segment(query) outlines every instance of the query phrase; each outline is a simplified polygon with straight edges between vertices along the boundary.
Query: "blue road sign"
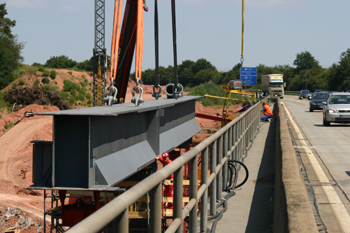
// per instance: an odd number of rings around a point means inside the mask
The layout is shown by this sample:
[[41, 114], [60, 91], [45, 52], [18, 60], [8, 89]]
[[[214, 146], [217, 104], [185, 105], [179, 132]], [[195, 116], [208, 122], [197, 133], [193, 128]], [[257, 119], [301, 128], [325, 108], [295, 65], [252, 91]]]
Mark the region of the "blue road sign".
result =
[[240, 78], [242, 81], [242, 85], [245, 86], [252, 86], [257, 84], [257, 68], [255, 67], [241, 67], [240, 70]]

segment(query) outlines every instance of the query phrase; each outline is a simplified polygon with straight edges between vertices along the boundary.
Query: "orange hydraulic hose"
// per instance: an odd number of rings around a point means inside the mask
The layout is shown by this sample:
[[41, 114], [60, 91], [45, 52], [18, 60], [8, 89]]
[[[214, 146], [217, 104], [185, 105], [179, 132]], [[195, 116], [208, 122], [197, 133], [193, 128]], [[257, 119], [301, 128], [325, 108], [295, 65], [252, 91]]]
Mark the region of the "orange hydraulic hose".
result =
[[136, 80], [141, 81], [142, 67], [143, 47], [143, 0], [138, 0], [137, 11], [137, 29], [136, 44], [135, 63], [135, 76]]
[[120, 30], [121, 19], [122, 13], [122, 5], [123, 1], [121, 0], [115, 0], [114, 20], [113, 29], [112, 39], [111, 48], [111, 66], [110, 70], [111, 76], [114, 80], [116, 77], [117, 67], [119, 46]]

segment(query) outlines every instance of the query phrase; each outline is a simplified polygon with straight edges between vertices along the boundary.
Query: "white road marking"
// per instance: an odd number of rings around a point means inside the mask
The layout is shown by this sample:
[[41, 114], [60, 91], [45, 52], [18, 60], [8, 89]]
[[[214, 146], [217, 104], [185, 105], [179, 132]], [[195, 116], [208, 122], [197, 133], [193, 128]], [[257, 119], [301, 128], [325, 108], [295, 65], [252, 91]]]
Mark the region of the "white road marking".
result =
[[294, 148], [314, 148], [316, 147], [303, 146], [294, 146]]
[[[331, 206], [336, 217], [344, 233], [350, 233], [350, 218], [349, 214], [340, 199], [338, 195], [332, 186], [322, 186], [323, 189], [329, 201], [332, 205]], [[329, 182], [329, 180], [326, 176], [318, 162], [316, 158], [305, 141], [301, 140], [300, 143], [304, 145], [305, 151], [312, 166], [320, 182]], [[286, 106], [282, 103], [287, 114], [291, 125], [292, 125], [297, 135], [297, 139], [304, 139], [302, 134], [299, 130]]]

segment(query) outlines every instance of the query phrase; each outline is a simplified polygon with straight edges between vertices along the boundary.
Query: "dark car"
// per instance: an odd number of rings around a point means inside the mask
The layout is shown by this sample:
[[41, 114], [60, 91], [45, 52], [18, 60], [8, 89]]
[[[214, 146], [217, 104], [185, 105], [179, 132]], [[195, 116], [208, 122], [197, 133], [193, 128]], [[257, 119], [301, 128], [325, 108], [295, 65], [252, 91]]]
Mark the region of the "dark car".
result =
[[311, 92], [310, 91], [305, 89], [306, 90], [301, 90], [299, 95], [299, 99], [306, 98], [310, 99], [311, 97]]
[[309, 111], [312, 112], [317, 109], [320, 110], [324, 109], [323, 108], [323, 106], [322, 102], [326, 102], [329, 96], [329, 93], [325, 92], [315, 92], [312, 96], [310, 101], [309, 104]]
[[323, 92], [322, 89], [317, 89], [313, 92], [315, 93], [319, 92]]

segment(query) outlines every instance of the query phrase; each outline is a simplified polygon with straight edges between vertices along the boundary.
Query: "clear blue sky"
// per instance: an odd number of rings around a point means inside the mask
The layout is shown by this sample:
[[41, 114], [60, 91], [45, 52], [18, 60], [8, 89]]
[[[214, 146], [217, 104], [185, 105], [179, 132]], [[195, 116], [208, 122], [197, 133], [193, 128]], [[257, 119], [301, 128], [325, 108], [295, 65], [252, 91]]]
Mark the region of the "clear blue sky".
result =
[[[244, 67], [253, 67], [262, 64], [267, 66], [284, 65], [292, 66], [298, 52], [309, 51], [319, 61], [320, 65], [326, 68], [339, 61], [340, 54], [350, 48], [350, 32], [349, 28], [350, 18], [350, 0], [246, 0], [245, 19]], [[5, 2], [8, 13], [7, 17], [18, 21], [13, 31], [21, 42], [26, 42], [22, 54], [25, 63], [30, 65], [35, 62], [44, 63], [52, 56], [65, 55], [76, 61], [81, 62], [91, 57], [94, 44], [94, 0], [0, 0], [1, 4]], [[242, 6], [242, 0], [176, 0], [178, 64], [185, 60], [195, 61], [200, 58], [204, 58], [211, 62], [219, 71], [227, 71], [240, 62], [241, 50]], [[171, 1], [159, 0], [160, 48], [160, 66], [173, 65], [171, 15]], [[154, 1], [146, 0], [150, 9], [145, 15], [145, 24], [143, 70], [150, 68], [154, 70]], [[111, 39], [113, 20], [114, 0], [106, 0], [106, 42], [107, 54], [110, 55]]]

